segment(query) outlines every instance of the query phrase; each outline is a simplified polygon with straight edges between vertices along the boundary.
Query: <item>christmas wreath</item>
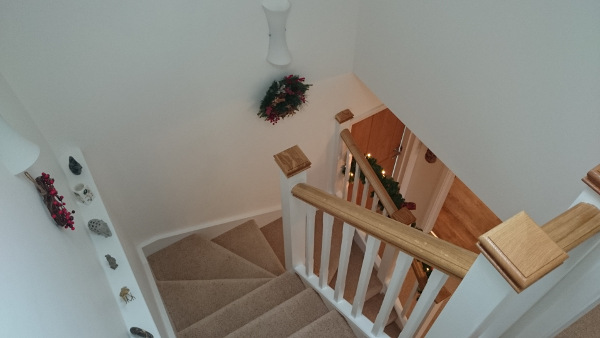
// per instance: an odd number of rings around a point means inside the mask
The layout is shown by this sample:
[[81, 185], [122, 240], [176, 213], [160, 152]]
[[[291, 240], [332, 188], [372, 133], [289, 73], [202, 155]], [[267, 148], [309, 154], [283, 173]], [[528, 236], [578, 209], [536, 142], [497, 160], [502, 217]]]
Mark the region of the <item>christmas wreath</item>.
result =
[[305, 78], [297, 75], [289, 75], [278, 81], [273, 81], [261, 103], [259, 111], [257, 115], [274, 125], [281, 119], [295, 114], [306, 101], [305, 93], [312, 84], [304, 84]]

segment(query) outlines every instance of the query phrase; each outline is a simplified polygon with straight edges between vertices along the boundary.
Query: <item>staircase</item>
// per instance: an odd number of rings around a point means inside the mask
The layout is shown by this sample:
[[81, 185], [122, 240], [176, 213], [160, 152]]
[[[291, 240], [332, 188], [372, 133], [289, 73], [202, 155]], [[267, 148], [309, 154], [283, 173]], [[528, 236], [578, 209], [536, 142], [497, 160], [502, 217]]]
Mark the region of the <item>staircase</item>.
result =
[[[260, 229], [254, 221], [247, 222], [209, 241], [195, 233], [149, 256], [148, 261], [173, 328], [179, 338], [190, 337], [356, 337], [343, 317], [337, 311], [329, 309], [314, 290], [306, 287], [299, 277], [293, 272], [286, 272], [282, 264], [283, 251], [281, 218]], [[379, 294], [381, 283], [373, 277], [367, 296], [364, 313], [368, 318], [371, 304], [375, 310], [381, 302]], [[354, 276], [349, 272], [345, 298], [352, 299], [358, 277], [358, 271]], [[329, 283], [334, 283], [337, 260], [333, 253], [329, 271]], [[400, 331], [393, 322], [396, 317], [391, 317], [386, 331], [396, 337]], [[359, 270], [362, 253], [358, 247], [352, 247], [353, 255]], [[333, 238], [341, 238], [341, 223], [336, 222]], [[315, 250], [315, 258], [320, 255], [320, 250]], [[321, 229], [322, 225], [317, 224], [317, 229]]]

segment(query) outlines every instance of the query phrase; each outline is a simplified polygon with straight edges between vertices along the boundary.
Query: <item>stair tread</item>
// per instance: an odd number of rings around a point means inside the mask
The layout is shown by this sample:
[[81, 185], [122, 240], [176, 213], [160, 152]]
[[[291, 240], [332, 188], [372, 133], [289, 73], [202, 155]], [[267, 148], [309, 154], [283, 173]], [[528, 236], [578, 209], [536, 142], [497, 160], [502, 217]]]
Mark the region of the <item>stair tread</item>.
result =
[[185, 328], [202, 319], [231, 302], [241, 297], [271, 280], [268, 277], [263, 279], [235, 279], [201, 280], [163, 281], [157, 281], [157, 285], [167, 312], [176, 331], [180, 331]]
[[271, 247], [273, 251], [279, 260], [282, 265], [285, 266], [285, 253], [283, 239], [283, 231], [282, 218], [280, 217], [272, 222], [260, 228], [261, 231]]
[[270, 272], [275, 275], [281, 275], [285, 270], [263, 234], [254, 220], [250, 220], [232, 229], [213, 239], [213, 242], [225, 248], [241, 257]]
[[[272, 222], [261, 228], [263, 234], [272, 248], [276, 255], [283, 264], [285, 264], [285, 258], [283, 242], [283, 228], [282, 219], [280, 218]], [[330, 257], [328, 273], [328, 282], [334, 278], [339, 262], [341, 244], [343, 227], [343, 222], [338, 219], [334, 219], [331, 244]], [[314, 256], [314, 273], [319, 276], [322, 242], [322, 233], [323, 223], [322, 218], [323, 212], [318, 209], [315, 218], [315, 233]]]
[[[379, 293], [366, 301], [363, 308], [363, 315], [369, 319], [370, 321], [374, 322], [378, 314], [384, 299], [385, 295], [381, 293]], [[385, 326], [391, 323], [397, 318], [397, 314], [395, 310], [396, 309], [392, 309]]]
[[147, 257], [149, 263], [156, 280], [199, 280], [253, 278], [270, 278], [275, 276], [261, 267], [255, 265], [222, 247], [195, 234], [187, 237]]
[[288, 337], [293, 338], [314, 338], [318, 337], [355, 338], [356, 336], [346, 321], [336, 310], [332, 310]]
[[324, 315], [329, 311], [317, 293], [312, 289], [305, 289], [305, 290], [277, 306], [226, 336], [229, 338], [266, 337], [274, 338], [281, 337], [287, 337], [307, 325]]
[[222, 337], [234, 331], [278, 305], [306, 289], [305, 285], [301, 281], [299, 277], [292, 272], [285, 272], [285, 273], [273, 279], [242, 297], [226, 305], [203, 319], [180, 331], [177, 336], [180, 338], [195, 337]]
[[[344, 292], [344, 297], [349, 303], [353, 303], [358, 285], [363, 258], [363, 253], [356, 243], [352, 242], [350, 257], [348, 268]], [[383, 285], [376, 275], [376, 272], [373, 268], [365, 297], [365, 301], [366, 301], [378, 294], [381, 290]], [[335, 289], [335, 285], [337, 278], [337, 272], [335, 276], [328, 285]]]

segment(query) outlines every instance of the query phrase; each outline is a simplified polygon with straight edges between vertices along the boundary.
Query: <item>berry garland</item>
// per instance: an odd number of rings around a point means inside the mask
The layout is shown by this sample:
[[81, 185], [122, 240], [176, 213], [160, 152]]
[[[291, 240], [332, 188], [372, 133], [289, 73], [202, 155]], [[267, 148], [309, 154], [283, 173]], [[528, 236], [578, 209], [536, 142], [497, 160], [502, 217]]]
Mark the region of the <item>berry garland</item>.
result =
[[281, 119], [295, 114], [306, 101], [305, 93], [312, 84], [304, 84], [305, 78], [297, 75], [289, 75], [278, 81], [274, 81], [269, 88], [265, 96], [261, 102], [259, 111], [257, 115], [274, 125]]
[[65, 207], [66, 203], [62, 201], [65, 196], [59, 195], [53, 184], [54, 184], [54, 180], [49, 174], [42, 172], [41, 176], [34, 179], [25, 171], [25, 175], [34, 183], [53, 219], [55, 223], [59, 226], [73, 230], [74, 230], [74, 217], [71, 215], [76, 212], [73, 210], [69, 212]]

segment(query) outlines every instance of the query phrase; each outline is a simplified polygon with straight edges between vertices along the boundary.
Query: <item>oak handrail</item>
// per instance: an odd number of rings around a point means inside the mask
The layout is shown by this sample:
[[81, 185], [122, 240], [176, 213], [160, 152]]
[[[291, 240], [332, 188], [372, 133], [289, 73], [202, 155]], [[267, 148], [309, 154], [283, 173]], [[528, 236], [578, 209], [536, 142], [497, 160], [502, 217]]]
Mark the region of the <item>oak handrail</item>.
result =
[[476, 254], [453, 244], [439, 239], [407, 226], [399, 226], [398, 222], [382, 215], [371, 211], [304, 183], [300, 183], [292, 188], [293, 196], [371, 235], [396, 247], [400, 250], [421, 261], [448, 274], [462, 279], [476, 259]]
[[380, 201], [390, 217], [402, 222], [402, 219], [396, 219], [395, 215], [399, 208], [394, 203], [369, 163], [361, 152], [348, 129], [341, 130], [340, 136], [346, 145], [363, 174], [377, 195]]

